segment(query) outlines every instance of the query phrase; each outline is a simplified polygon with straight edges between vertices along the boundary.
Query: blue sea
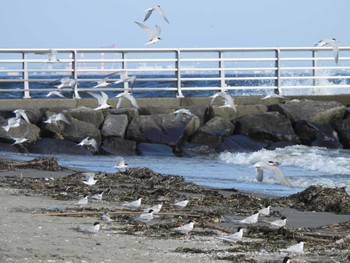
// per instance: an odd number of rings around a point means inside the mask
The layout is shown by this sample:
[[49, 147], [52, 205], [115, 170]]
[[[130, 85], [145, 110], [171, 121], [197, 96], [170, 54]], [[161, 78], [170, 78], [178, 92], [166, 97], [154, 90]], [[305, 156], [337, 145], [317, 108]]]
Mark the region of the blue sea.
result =
[[[303, 146], [291, 146], [274, 150], [263, 150], [247, 153], [236, 153], [226, 152], [203, 156], [191, 157], [191, 158], [168, 156], [135, 156], [125, 157], [130, 167], [147, 167], [157, 172], [167, 174], [183, 176], [187, 180], [202, 185], [216, 188], [235, 189], [269, 195], [278, 196], [286, 196], [303, 190], [309, 186], [314, 185], [321, 185], [327, 187], [347, 187], [348, 192], [350, 189], [350, 150], [332, 150], [324, 148]], [[116, 156], [80, 156], [58, 155], [57, 157], [60, 164], [66, 167], [84, 169], [93, 171], [110, 172], [115, 172], [114, 166], [116, 162]], [[280, 168], [290, 181], [295, 187], [294, 189], [281, 185], [276, 182], [273, 174], [265, 173], [265, 177], [262, 183], [256, 181], [255, 174], [254, 164], [262, 160], [274, 160], [280, 162]], [[39, 156], [34, 154], [23, 154], [7, 153], [1, 152], [0, 157], [6, 159], [29, 160]]]
[[[274, 150], [263, 150], [247, 153], [234, 153], [226, 152], [204, 156], [190, 157], [158, 156], [133, 156], [125, 158], [130, 167], [147, 167], [157, 172], [183, 176], [187, 180], [202, 185], [220, 188], [234, 188], [240, 190], [278, 196], [284, 196], [301, 191], [309, 186], [317, 184], [329, 187], [346, 187], [350, 193], [350, 150], [332, 150], [324, 148], [301, 146], [291, 146]], [[81, 168], [94, 171], [115, 172], [113, 168], [116, 158], [109, 156], [97, 156], [87, 157], [58, 155], [57, 157], [61, 165], [73, 168]], [[257, 182], [255, 178], [255, 170], [252, 166], [257, 162], [263, 160], [274, 160], [281, 163], [280, 168], [295, 187], [294, 189], [276, 183], [273, 175], [267, 173], [263, 183]], [[158, 82], [136, 82], [135, 87], [140, 89], [132, 92], [135, 97], [175, 97], [173, 92], [142, 92], [142, 87], [160, 85]], [[268, 80], [243, 80], [239, 82], [229, 82], [227, 86], [245, 86], [274, 85]], [[271, 94], [272, 90], [241, 90], [229, 91], [232, 96], [249, 95], [260, 95]], [[39, 156], [35, 155], [5, 153], [0, 153], [1, 158], [28, 160]], [[215, 82], [192, 81], [184, 83], [189, 87], [212, 86], [220, 86]], [[186, 91], [184, 96], [205, 96], [212, 95], [214, 91]], [[13, 88], [22, 89], [22, 84], [10, 82], [0, 82], [0, 89]], [[39, 82], [30, 88], [42, 89], [53, 88], [53, 83]], [[327, 82], [328, 85], [350, 84], [349, 80], [343, 80], [332, 79]], [[0, 98], [10, 98], [21, 97], [21, 92], [10, 95], [6, 93], [0, 93]], [[345, 93], [340, 88], [336, 91], [326, 89], [322, 95], [341, 93]], [[34, 92], [31, 97], [40, 98], [45, 96], [47, 92]], [[97, 83], [89, 82], [82, 82], [81, 88], [90, 87]], [[294, 85], [299, 84], [310, 85], [309, 80], [304, 83], [283, 83], [287, 85]], [[92, 78], [101, 78], [101, 76], [86, 76], [87, 79]], [[117, 92], [108, 92], [109, 96], [115, 96]], [[176, 84], [168, 82], [169, 87]], [[149, 75], [150, 80], [155, 76]], [[83, 92], [82, 97], [87, 96]]]

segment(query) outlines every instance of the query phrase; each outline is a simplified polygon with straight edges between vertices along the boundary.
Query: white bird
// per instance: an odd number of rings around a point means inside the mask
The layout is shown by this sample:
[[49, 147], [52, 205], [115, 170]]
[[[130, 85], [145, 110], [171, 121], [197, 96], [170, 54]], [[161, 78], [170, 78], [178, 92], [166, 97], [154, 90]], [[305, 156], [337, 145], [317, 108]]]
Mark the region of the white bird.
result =
[[10, 134], [11, 140], [12, 138], [15, 142], [11, 145], [13, 145], [21, 144], [29, 140], [27, 137], [29, 135], [30, 131], [30, 129], [27, 129], [21, 137], [12, 137]]
[[187, 116], [194, 116], [194, 114], [190, 111], [187, 109], [185, 109], [181, 108], [183, 109], [179, 109], [175, 111], [174, 112], [175, 116], [175, 120], [177, 120], [177, 121], [182, 119], [182, 117]]
[[86, 177], [85, 181], [81, 181], [85, 184], [89, 186], [95, 185], [97, 181], [97, 180], [94, 179], [95, 173], [90, 172], [87, 172], [82, 174], [82, 175], [86, 176]]
[[189, 232], [191, 232], [194, 228], [194, 223], [191, 219], [188, 224], [183, 225], [179, 227], [173, 228], [172, 231], [173, 232], [181, 234], [185, 234], [187, 236]]
[[274, 174], [278, 182], [281, 184], [294, 188], [290, 182], [288, 181], [287, 177], [284, 176], [281, 170], [277, 167], [278, 165], [278, 163], [271, 161], [265, 162], [267, 161], [261, 161], [257, 163], [254, 166], [256, 170], [256, 177], [259, 182], [262, 182], [264, 177], [264, 170], [271, 172]]
[[15, 117], [7, 119], [7, 125], [1, 127], [4, 129], [4, 130], [8, 132], [11, 128], [19, 127], [20, 125], [21, 120], [16, 118], [17, 117]]
[[147, 213], [144, 213], [140, 215], [135, 219], [138, 221], [140, 221], [144, 223], [148, 223], [149, 222], [153, 219], [154, 219], [153, 211], [154, 212], [151, 208]]
[[98, 233], [100, 228], [100, 224], [99, 222], [95, 222], [93, 226], [87, 226], [83, 225], [79, 226], [77, 230], [80, 232], [85, 233], [83, 234], [88, 234], [90, 239], [91, 238], [93, 234], [94, 235]]
[[60, 113], [55, 114], [51, 115], [48, 119], [43, 122], [49, 124], [53, 123], [54, 125], [58, 126], [58, 122], [60, 121], [64, 122], [68, 124], [70, 124], [70, 123], [67, 119], [64, 114]]
[[156, 31], [154, 31], [147, 26], [141, 23], [137, 22], [134, 22], [143, 29], [147, 31], [149, 43], [148, 41], [145, 45], [155, 44], [161, 40], [161, 38], [159, 37], [161, 33], [161, 29], [160, 26], [156, 25]]
[[55, 87], [58, 87], [56, 88], [60, 90], [64, 88], [73, 88], [75, 86], [76, 82], [76, 80], [72, 79], [68, 78], [70, 77], [65, 77], [60, 80], [61, 83]]
[[236, 243], [236, 242], [241, 240], [243, 236], [243, 230], [245, 230], [241, 227], [238, 227], [237, 232], [234, 233], [230, 235], [218, 236], [215, 237], [215, 238], [226, 241], [232, 243]]
[[88, 196], [86, 196], [78, 200], [79, 201], [73, 204], [80, 206], [78, 207], [84, 206], [88, 204]]
[[88, 197], [93, 200], [91, 201], [97, 202], [101, 202], [103, 198], [103, 192], [101, 192], [101, 193], [93, 195], [94, 196]]
[[129, 76], [127, 72], [128, 71], [120, 71], [115, 73], [119, 73], [120, 77], [120, 79], [112, 83], [114, 84], [125, 83], [130, 82], [130, 87], [131, 85], [130, 89], [132, 89], [134, 86], [134, 84], [136, 80], [136, 76]]
[[97, 99], [98, 105], [94, 110], [100, 110], [110, 108], [112, 107], [107, 103], [108, 97], [107, 93], [101, 92], [100, 91], [101, 95], [96, 93], [88, 92], [88, 94], [89, 94], [96, 99]]
[[119, 109], [121, 106], [121, 104], [123, 100], [124, 99], [128, 100], [131, 104], [132, 106], [138, 109], [139, 109], [139, 107], [135, 99], [131, 94], [127, 92], [124, 92], [119, 94], [115, 97], [118, 99], [118, 102], [116, 106], [116, 109]]
[[185, 200], [177, 202], [176, 202], [172, 205], [178, 208], [184, 208], [188, 205], [189, 201], [188, 199]]
[[260, 99], [264, 100], [272, 98], [279, 98], [284, 99], [286, 98], [282, 95], [273, 93], [273, 94], [266, 95], [266, 96]]
[[108, 212], [106, 212], [101, 216], [101, 220], [103, 221], [107, 221], [108, 222], [112, 221], [112, 220], [109, 215]]
[[159, 213], [163, 205], [162, 203], [158, 204], [157, 204], [151, 207], [144, 209], [144, 212], [150, 211], [151, 210], [155, 213]]
[[50, 63], [59, 62], [61, 61], [57, 58], [57, 51], [53, 49], [49, 49], [49, 51], [47, 52], [36, 52], [35, 54], [43, 55], [47, 55], [48, 59], [49, 64]]
[[125, 202], [121, 205], [128, 208], [139, 208], [141, 206], [141, 202], [142, 198], [138, 198], [137, 200], [129, 202]]
[[243, 219], [239, 220], [236, 220], [234, 221], [242, 224], [254, 224], [258, 222], [259, 212], [255, 212], [254, 214]]
[[304, 242], [300, 242], [296, 244], [289, 247], [285, 249], [280, 249], [281, 252], [284, 252], [294, 254], [302, 254], [303, 252], [304, 246]]
[[46, 96], [46, 97], [55, 96], [62, 97], [60, 98], [65, 98], [65, 96], [59, 91], [50, 91]]
[[92, 87], [95, 88], [105, 87], [107, 86], [111, 84], [112, 83], [108, 82], [107, 83], [108, 77], [106, 77], [102, 79], [97, 81], [97, 84], [94, 86]]
[[95, 139], [93, 138], [89, 139], [89, 137], [84, 138], [80, 143], [79, 143], [76, 145], [83, 146], [89, 146], [93, 147], [94, 151], [98, 152], [96, 151], [98, 151], [97, 143]]
[[332, 39], [325, 39], [321, 40], [314, 45], [319, 47], [323, 46], [328, 45], [332, 47], [333, 49], [335, 62], [338, 64], [339, 58], [339, 47], [337, 42], [339, 42], [334, 38], [330, 38]]
[[236, 110], [236, 106], [232, 97], [227, 93], [223, 91], [219, 92], [218, 92], [211, 96], [212, 99], [210, 104], [213, 105], [213, 104], [217, 98], [221, 98], [222, 99], [224, 103], [225, 104], [220, 107], [227, 107], [232, 108], [235, 112]]
[[28, 117], [25, 111], [26, 110], [21, 109], [17, 109], [12, 112], [15, 113], [16, 117], [15, 115], [15, 118], [19, 119], [23, 118], [29, 125], [30, 123], [29, 119]]
[[285, 227], [287, 222], [287, 219], [284, 215], [283, 217], [280, 217], [282, 218], [271, 222], [267, 221], [262, 221], [268, 223], [272, 226], [270, 227], [278, 228]]
[[156, 5], [156, 6], [149, 8], [145, 11], [147, 12], [146, 14], [143, 22], [144, 22], [150, 17], [153, 12], [154, 11], [158, 12], [167, 23], [170, 23], [164, 14], [164, 13], [161, 8], [160, 5]]
[[119, 157], [118, 161], [117, 159], [117, 164], [113, 167], [120, 171], [121, 170], [126, 169], [128, 168], [128, 164], [125, 163], [125, 159], [123, 157]]
[[270, 214], [270, 207], [269, 205], [265, 205], [267, 206], [259, 210], [258, 211], [261, 216], [269, 216]]

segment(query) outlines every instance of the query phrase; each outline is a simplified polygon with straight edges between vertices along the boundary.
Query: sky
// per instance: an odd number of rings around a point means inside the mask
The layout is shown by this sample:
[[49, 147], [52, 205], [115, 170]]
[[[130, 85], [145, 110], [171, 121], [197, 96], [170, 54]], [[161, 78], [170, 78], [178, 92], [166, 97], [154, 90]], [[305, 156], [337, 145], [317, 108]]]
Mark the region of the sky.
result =
[[157, 23], [162, 29], [162, 41], [149, 47], [160, 48], [185, 48], [220, 47], [224, 48], [237, 47], [310, 47], [320, 40], [326, 38], [336, 38], [341, 46], [350, 46], [350, 0], [342, 0], [220, 0], [216, 1], [152, 0], [2, 0], [0, 14], [1, 34], [0, 48], [94, 48], [109, 47], [115, 45], [121, 48], [144, 48], [147, 41], [147, 33], [135, 24], [134, 21], [143, 22], [146, 9], [159, 3], [171, 24], [166, 23], [158, 14], [154, 14], [144, 23], [153, 29]]

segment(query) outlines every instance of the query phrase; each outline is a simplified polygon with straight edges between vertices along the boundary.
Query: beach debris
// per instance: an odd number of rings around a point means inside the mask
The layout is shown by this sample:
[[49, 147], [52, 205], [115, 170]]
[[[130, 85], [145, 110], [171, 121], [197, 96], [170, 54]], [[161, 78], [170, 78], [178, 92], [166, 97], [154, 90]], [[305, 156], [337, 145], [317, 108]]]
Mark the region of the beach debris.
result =
[[36, 158], [32, 160], [28, 161], [20, 161], [4, 160], [0, 160], [0, 169], [5, 169], [12, 170], [21, 168], [21, 169], [25, 168], [29, 168], [41, 170], [54, 171], [59, 171], [63, 170], [63, 166], [62, 168], [58, 163], [56, 158], [52, 157], [45, 157], [43, 158]]

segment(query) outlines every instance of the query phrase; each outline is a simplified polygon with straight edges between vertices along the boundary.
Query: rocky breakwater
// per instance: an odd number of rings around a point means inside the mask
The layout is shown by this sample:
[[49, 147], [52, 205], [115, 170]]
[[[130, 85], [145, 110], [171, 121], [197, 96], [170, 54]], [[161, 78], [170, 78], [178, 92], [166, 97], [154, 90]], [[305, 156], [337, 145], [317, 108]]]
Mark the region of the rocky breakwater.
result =
[[17, 121], [12, 109], [0, 111], [0, 121], [3, 127], [0, 131], [0, 150], [46, 154], [60, 153], [85, 155], [100, 154], [125, 155], [147, 154], [192, 155], [224, 151], [255, 151], [263, 148], [272, 149], [289, 145], [300, 144], [333, 148], [350, 148], [350, 114], [346, 106], [334, 101], [293, 100], [281, 102], [249, 105], [237, 105], [233, 107], [209, 105], [191, 105], [185, 106], [176, 114], [174, 109], [155, 106], [137, 109], [132, 107], [117, 109], [94, 110], [86, 107], [71, 109], [54, 108], [46, 109], [25, 109], [28, 121], [17, 115]]

